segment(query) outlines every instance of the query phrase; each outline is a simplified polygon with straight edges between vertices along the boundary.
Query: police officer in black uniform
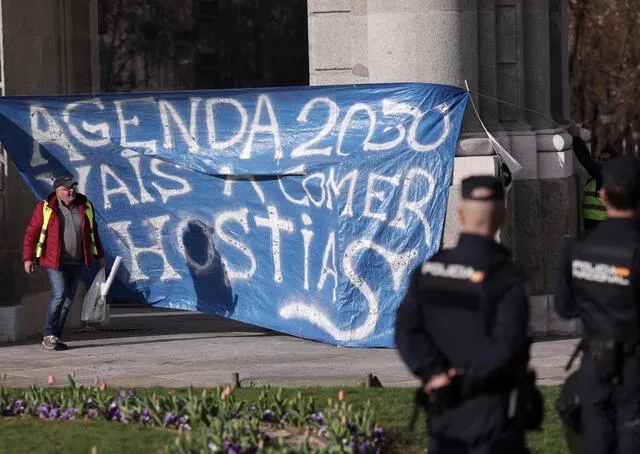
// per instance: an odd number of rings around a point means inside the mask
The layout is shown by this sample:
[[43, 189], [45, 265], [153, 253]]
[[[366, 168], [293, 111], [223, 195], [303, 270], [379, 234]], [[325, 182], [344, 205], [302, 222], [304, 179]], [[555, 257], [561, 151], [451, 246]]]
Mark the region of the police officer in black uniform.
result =
[[638, 344], [640, 337], [640, 320], [638, 313], [640, 298], [640, 224], [635, 214], [640, 201], [640, 165], [634, 157], [627, 155], [615, 158], [604, 165], [602, 187], [599, 194], [606, 204], [608, 217], [593, 231], [573, 239], [568, 244], [559, 267], [555, 292], [555, 311], [564, 319], [581, 318], [584, 335], [584, 352], [579, 373], [577, 391], [581, 406], [582, 454], [640, 454], [640, 363], [638, 357]]
[[456, 248], [441, 251], [414, 270], [406, 296], [397, 313], [395, 340], [401, 357], [413, 373], [422, 379], [427, 399], [429, 454], [521, 454], [527, 452], [523, 427], [516, 416], [517, 389], [527, 372], [530, 342], [527, 336], [529, 309], [524, 273], [513, 264], [508, 250], [494, 241], [494, 237], [505, 217], [504, 187], [498, 179], [488, 176], [473, 176], [462, 181], [462, 202], [458, 213], [463, 229]]

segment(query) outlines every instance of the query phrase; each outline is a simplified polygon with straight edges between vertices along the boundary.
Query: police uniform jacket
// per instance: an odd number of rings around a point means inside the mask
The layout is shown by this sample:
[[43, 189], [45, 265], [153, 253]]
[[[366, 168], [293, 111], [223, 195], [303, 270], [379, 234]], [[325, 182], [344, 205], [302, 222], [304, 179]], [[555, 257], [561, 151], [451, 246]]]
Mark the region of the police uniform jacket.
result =
[[[395, 340], [400, 354], [413, 373], [421, 378], [425, 383], [437, 374], [446, 373], [449, 368], [461, 369], [462, 375], [460, 391], [463, 402], [458, 408], [443, 417], [450, 432], [460, 439], [472, 442], [481, 434], [490, 432], [503, 424], [505, 399], [516, 384], [516, 371], [525, 372], [529, 356], [528, 324], [529, 320], [529, 307], [524, 273], [512, 263], [510, 252], [491, 238], [463, 233], [456, 248], [442, 251], [413, 271], [409, 288], [397, 314]], [[460, 303], [469, 299], [464, 291], [477, 292], [477, 299], [480, 303], [479, 322], [487, 331], [482, 335], [478, 336], [479, 326], [461, 326], [455, 322]], [[433, 291], [426, 285], [430, 278], [426, 270], [458, 270], [457, 274], [443, 271], [440, 276], [451, 276], [451, 286], [443, 292]], [[431, 304], [437, 304], [442, 310], [443, 320], [429, 320]], [[434, 333], [442, 327], [450, 337], [443, 342], [435, 340], [443, 335]], [[452, 346], [438, 345], [453, 342]], [[475, 413], [473, 418], [464, 417]]]
[[556, 311], [560, 317], [567, 319], [580, 318], [583, 324], [584, 334], [587, 340], [610, 340], [633, 343], [638, 341], [638, 321], [637, 310], [640, 299], [638, 284], [633, 285], [638, 278], [637, 273], [640, 268], [638, 253], [640, 249], [640, 221], [636, 219], [616, 218], [608, 218], [593, 231], [571, 240], [565, 248], [557, 274], [554, 303]]

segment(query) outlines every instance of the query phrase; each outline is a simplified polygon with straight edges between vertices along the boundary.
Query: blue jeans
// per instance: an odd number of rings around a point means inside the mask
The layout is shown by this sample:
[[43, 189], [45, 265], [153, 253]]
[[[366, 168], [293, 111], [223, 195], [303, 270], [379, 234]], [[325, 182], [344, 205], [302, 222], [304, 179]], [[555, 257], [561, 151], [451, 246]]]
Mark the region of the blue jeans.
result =
[[51, 287], [51, 295], [46, 316], [44, 336], [52, 336], [60, 337], [69, 311], [75, 295], [81, 276], [81, 265], [72, 265], [60, 264], [60, 270], [47, 268], [48, 275]]

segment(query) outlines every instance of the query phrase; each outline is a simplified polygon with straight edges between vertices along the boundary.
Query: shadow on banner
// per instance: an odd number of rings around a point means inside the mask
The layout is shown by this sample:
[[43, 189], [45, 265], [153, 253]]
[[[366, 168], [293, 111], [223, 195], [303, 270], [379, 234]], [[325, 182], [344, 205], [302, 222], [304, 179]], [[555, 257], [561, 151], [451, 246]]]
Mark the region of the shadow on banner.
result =
[[213, 229], [196, 219], [188, 221], [182, 237], [185, 253], [197, 300], [197, 311], [214, 314], [225, 317], [232, 317], [237, 303], [237, 295], [233, 295], [231, 284], [224, 265], [212, 239], [213, 235]]

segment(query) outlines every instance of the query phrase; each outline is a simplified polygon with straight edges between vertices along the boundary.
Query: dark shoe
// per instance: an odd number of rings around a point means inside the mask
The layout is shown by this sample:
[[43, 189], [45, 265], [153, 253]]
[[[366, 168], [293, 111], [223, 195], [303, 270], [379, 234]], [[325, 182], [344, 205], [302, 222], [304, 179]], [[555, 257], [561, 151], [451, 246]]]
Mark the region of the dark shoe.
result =
[[58, 347], [57, 346], [56, 340], [54, 336], [45, 336], [43, 339], [42, 344], [45, 348], [47, 350], [54, 350]]

